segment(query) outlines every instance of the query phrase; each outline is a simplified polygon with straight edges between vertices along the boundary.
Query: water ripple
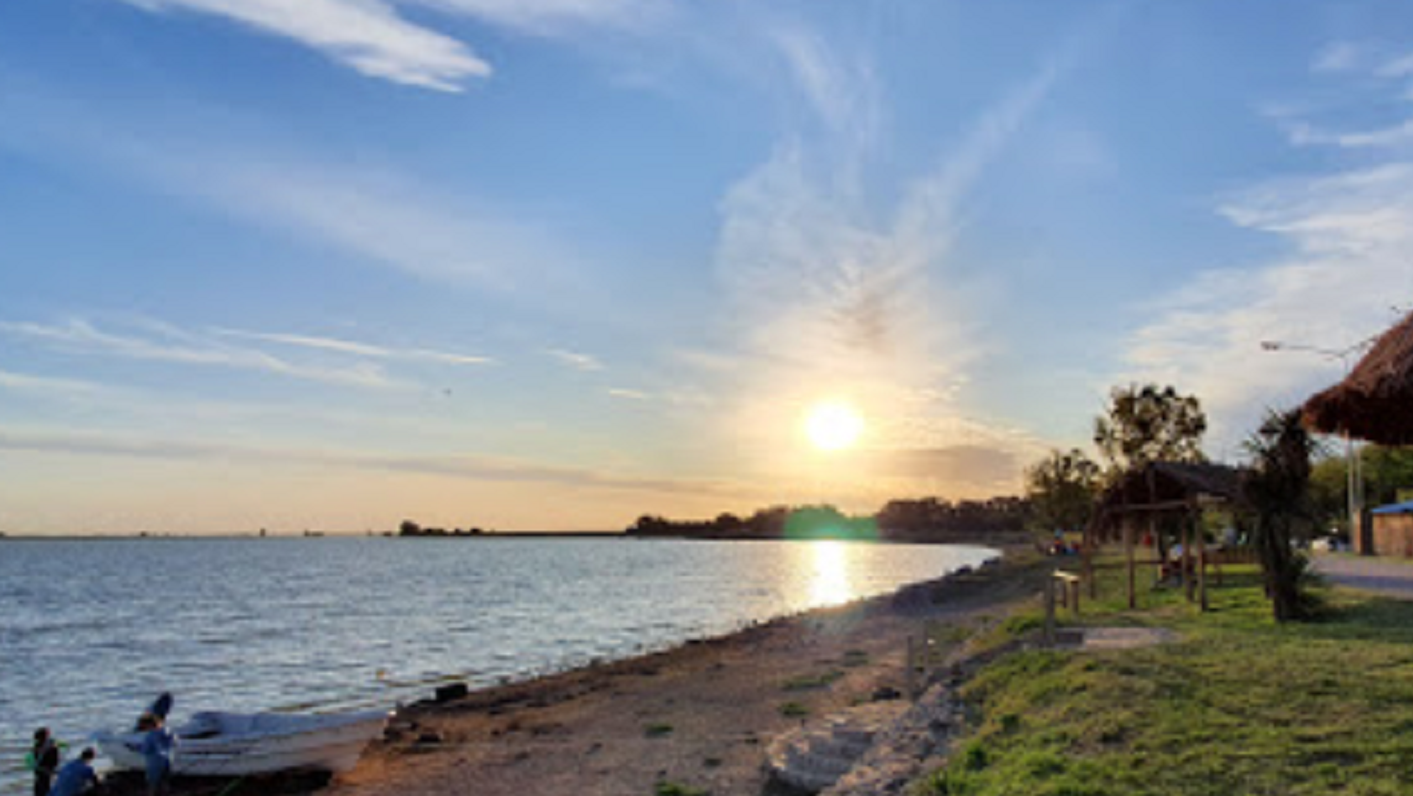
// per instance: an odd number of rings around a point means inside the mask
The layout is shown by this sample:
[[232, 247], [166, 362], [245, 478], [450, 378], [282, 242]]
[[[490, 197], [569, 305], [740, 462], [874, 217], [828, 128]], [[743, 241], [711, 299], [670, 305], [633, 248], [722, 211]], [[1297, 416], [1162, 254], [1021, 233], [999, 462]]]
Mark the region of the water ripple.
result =
[[[975, 548], [844, 545], [807, 543], [495, 539], [421, 540], [359, 539], [0, 541], [0, 591], [5, 607], [0, 626], [0, 795], [25, 793], [24, 775], [14, 767], [36, 726], [49, 725], [70, 742], [80, 742], [94, 728], [124, 724], [161, 689], [177, 693], [179, 715], [202, 708], [245, 710], [386, 707], [426, 696], [436, 684], [455, 679], [486, 685], [600, 659], [623, 657], [819, 605], [823, 595], [867, 596], [983, 561], [990, 552]], [[829, 590], [820, 590], [821, 566], [829, 565]]]

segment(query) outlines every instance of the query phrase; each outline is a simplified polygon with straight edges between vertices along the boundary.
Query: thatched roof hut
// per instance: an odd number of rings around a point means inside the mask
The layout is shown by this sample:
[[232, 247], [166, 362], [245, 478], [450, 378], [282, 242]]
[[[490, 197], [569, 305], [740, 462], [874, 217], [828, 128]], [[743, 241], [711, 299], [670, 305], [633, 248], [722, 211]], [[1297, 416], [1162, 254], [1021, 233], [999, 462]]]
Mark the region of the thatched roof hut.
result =
[[1338, 433], [1387, 445], [1413, 445], [1413, 311], [1382, 335], [1342, 382], [1310, 398], [1302, 407], [1302, 419], [1309, 429], [1327, 433]]
[[1095, 518], [1099, 528], [1114, 524], [1124, 514], [1150, 512], [1182, 512], [1199, 502], [1217, 501], [1229, 504], [1240, 504], [1242, 500], [1241, 471], [1230, 466], [1213, 463], [1156, 462], [1126, 472], [1101, 496]]
[[[1206, 582], [1207, 560], [1204, 535], [1197, 527], [1201, 509], [1208, 504], [1241, 505], [1243, 498], [1241, 470], [1224, 465], [1211, 463], [1155, 462], [1126, 471], [1101, 496], [1087, 534], [1086, 549], [1091, 548], [1094, 540], [1118, 530], [1122, 532], [1126, 558], [1128, 602], [1131, 609], [1136, 606], [1135, 529], [1141, 525], [1155, 536], [1159, 518], [1165, 516], [1179, 519], [1182, 529], [1182, 555], [1181, 576], [1188, 599], [1194, 600], [1194, 588], [1203, 611], [1208, 608]], [[1166, 562], [1161, 558], [1155, 561], [1161, 571]], [[1191, 541], [1196, 543], [1195, 567]]]

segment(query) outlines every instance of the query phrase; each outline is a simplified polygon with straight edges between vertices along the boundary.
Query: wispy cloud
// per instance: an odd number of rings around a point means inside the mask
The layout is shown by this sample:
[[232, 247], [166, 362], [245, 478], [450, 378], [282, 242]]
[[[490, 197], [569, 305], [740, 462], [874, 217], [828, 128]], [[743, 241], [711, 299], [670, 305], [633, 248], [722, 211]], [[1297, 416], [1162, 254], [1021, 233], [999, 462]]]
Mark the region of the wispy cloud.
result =
[[180, 162], [149, 160], [150, 172], [182, 195], [194, 195], [236, 215], [263, 225], [279, 228], [433, 281], [474, 284], [502, 289], [513, 288], [512, 277], [549, 273], [577, 259], [556, 247], [551, 234], [524, 221], [514, 220], [465, 200], [440, 196], [414, 179], [393, 173], [325, 166], [308, 161], [282, 162], [268, 155], [205, 152]]
[[1379, 162], [1328, 174], [1281, 179], [1258, 185], [1223, 201], [1219, 212], [1239, 227], [1280, 237], [1289, 244], [1290, 253], [1281, 259], [1247, 268], [1210, 269], [1153, 307], [1156, 318], [1138, 329], [1128, 347], [1129, 377], [1167, 381], [1199, 395], [1213, 416], [1218, 448], [1227, 448], [1256, 425], [1266, 408], [1287, 408], [1342, 376], [1340, 359], [1308, 351], [1262, 351], [1261, 341], [1277, 341], [1331, 351], [1343, 350], [1388, 326], [1397, 318], [1391, 306], [1406, 308], [1413, 295], [1413, 270], [1408, 263], [1408, 252], [1413, 249], [1413, 161], [1390, 149]]
[[638, 401], [647, 401], [652, 399], [651, 395], [643, 391], [623, 388], [611, 388], [606, 391], [611, 396], [627, 400]]
[[674, 0], [395, 0], [404, 5], [423, 6], [478, 19], [503, 27], [542, 36], [570, 35], [584, 27], [607, 27], [632, 30], [639, 29], [669, 13]]
[[[1381, 120], [1380, 126], [1358, 129], [1340, 129], [1311, 120], [1320, 106], [1284, 108], [1272, 116], [1282, 122], [1291, 143], [1300, 146], [1333, 146], [1349, 149], [1405, 147], [1413, 143], [1413, 111], [1409, 110], [1407, 102], [1411, 96], [1405, 79], [1413, 74], [1413, 53], [1392, 51], [1386, 47], [1341, 41], [1330, 44], [1318, 53], [1312, 65], [1312, 71], [1365, 91], [1391, 87], [1392, 97], [1383, 97], [1379, 104], [1403, 111], [1404, 121], [1389, 124]], [[1363, 92], [1350, 91], [1340, 93], [1346, 99], [1338, 105], [1345, 117], [1358, 115], [1347, 111], [1360, 109], [1352, 105]]]
[[0, 428], [0, 450], [88, 456], [106, 456], [171, 460], [209, 460], [245, 462], [263, 467], [282, 465], [310, 466], [411, 473], [477, 481], [527, 482], [584, 488], [668, 494], [719, 494], [733, 497], [746, 490], [738, 483], [707, 479], [649, 477], [590, 468], [552, 466], [518, 460], [468, 456], [434, 456], [336, 450], [291, 449], [238, 445], [211, 441], [72, 431], [59, 432]]
[[[724, 423], [764, 451], [788, 451], [800, 413], [810, 403], [827, 396], [848, 396], [869, 417], [911, 418], [919, 424], [958, 412], [948, 401], [918, 401], [918, 395], [949, 395], [986, 346], [978, 331], [990, 287], [949, 255], [963, 222], [967, 193], [1011, 142], [1053, 87], [1066, 59], [1054, 58], [984, 111], [962, 140], [941, 152], [936, 165], [923, 170], [903, 191], [893, 213], [880, 215], [863, 201], [863, 167], [872, 155], [867, 138], [845, 136], [857, 146], [841, 166], [836, 145], [823, 157], [797, 137], [781, 143], [773, 157], [734, 186], [722, 204], [723, 221], [716, 267], [730, 299], [725, 317], [737, 347], [726, 362], [710, 359], [717, 377], [734, 378], [745, 397]], [[874, 102], [866, 71], [828, 62], [830, 50], [807, 39], [793, 45], [801, 80], [826, 118], [844, 118]], [[951, 447], [957, 440], [920, 441], [890, 435], [890, 447]], [[849, 75], [863, 83], [848, 87]]]
[[1291, 141], [1298, 145], [1333, 145], [1346, 148], [1385, 147], [1399, 146], [1413, 143], [1413, 118], [1395, 125], [1373, 129], [1357, 131], [1335, 132], [1317, 128], [1307, 123], [1297, 123], [1290, 126], [1289, 133]]
[[868, 61], [861, 57], [844, 58], [829, 46], [819, 35], [803, 27], [778, 27], [772, 31], [772, 40], [788, 66], [798, 88], [828, 128], [853, 140], [854, 145], [866, 144], [874, 137], [880, 123], [881, 109], [872, 69]]
[[542, 287], [560, 285], [583, 258], [558, 243], [558, 236], [529, 213], [510, 213], [461, 190], [450, 193], [418, 175], [387, 164], [329, 156], [285, 143], [253, 120], [196, 104], [112, 108], [97, 100], [78, 101], [43, 86], [17, 86], [0, 94], [0, 147], [71, 169], [98, 168], [155, 193], [164, 194], [251, 226], [286, 235], [316, 251], [333, 252], [352, 266], [381, 265], [432, 282], [510, 292], [529, 280]]
[[998, 494], [1013, 486], [1016, 474], [1024, 464], [1014, 451], [987, 445], [956, 445], [944, 448], [923, 448], [894, 450], [878, 452], [869, 469], [878, 477], [914, 480], [921, 479], [936, 479], [969, 494], [991, 495]]
[[1317, 53], [1311, 65], [1311, 70], [1318, 73], [1327, 73], [1346, 72], [1361, 68], [1367, 62], [1369, 55], [1368, 48], [1351, 41], [1336, 41], [1328, 44]]
[[403, 84], [445, 91], [458, 91], [464, 78], [489, 76], [492, 68], [460, 41], [402, 18], [392, 6], [378, 0], [122, 0], [147, 11], [179, 10], [220, 16], [261, 31], [294, 40], [364, 74]]
[[654, 7], [640, 0], [388, 0], [120, 0], [150, 12], [180, 11], [218, 16], [269, 35], [285, 38], [310, 48], [365, 75], [405, 85], [450, 92], [460, 91], [468, 79], [490, 77], [493, 68], [460, 40], [433, 28], [429, 22], [412, 21], [399, 12], [406, 7], [429, 7], [447, 14], [469, 17], [503, 27], [543, 35], [557, 35], [584, 25], [628, 24], [643, 19]]
[[103, 385], [88, 381], [57, 377], [35, 375], [0, 369], [0, 391], [5, 391], [38, 395], [48, 398], [63, 397], [90, 397], [105, 391]]
[[397, 386], [377, 364], [357, 362], [338, 367], [296, 363], [251, 347], [233, 345], [160, 323], [148, 322], [140, 324], [142, 328], [115, 332], [102, 329], [85, 319], [71, 318], [61, 322], [48, 324], [31, 322], [0, 321], [0, 335], [29, 340], [66, 353], [258, 371], [300, 379], [351, 386], [385, 388]]
[[560, 348], [546, 349], [545, 353], [569, 367], [582, 371], [598, 371], [606, 369], [604, 365], [598, 358], [588, 354]]
[[416, 348], [392, 348], [336, 338], [295, 334], [264, 332], [224, 328], [213, 330], [218, 335], [274, 343], [289, 346], [341, 353], [378, 359], [420, 360], [453, 365], [476, 366], [492, 364], [496, 361], [488, 357]]

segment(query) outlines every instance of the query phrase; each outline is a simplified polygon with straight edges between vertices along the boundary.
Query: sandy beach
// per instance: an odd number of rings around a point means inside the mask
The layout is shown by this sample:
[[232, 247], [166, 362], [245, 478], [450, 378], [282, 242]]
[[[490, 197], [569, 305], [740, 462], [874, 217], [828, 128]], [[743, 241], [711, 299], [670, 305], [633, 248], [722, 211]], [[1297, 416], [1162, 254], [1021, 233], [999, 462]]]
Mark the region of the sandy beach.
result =
[[1003, 561], [980, 571], [906, 588], [892, 595], [778, 620], [715, 639], [692, 642], [672, 650], [481, 691], [444, 704], [419, 703], [400, 712], [384, 740], [369, 748], [356, 769], [336, 779], [324, 793], [334, 796], [470, 793], [486, 796], [564, 793], [621, 795], [652, 794], [660, 783], [673, 783], [715, 794], [758, 794], [767, 791], [766, 749], [772, 737], [803, 723], [904, 687], [903, 662], [908, 634], [917, 634], [926, 619], [971, 626], [1002, 617], [1013, 606], [1035, 595], [1036, 584], [1028, 570]]

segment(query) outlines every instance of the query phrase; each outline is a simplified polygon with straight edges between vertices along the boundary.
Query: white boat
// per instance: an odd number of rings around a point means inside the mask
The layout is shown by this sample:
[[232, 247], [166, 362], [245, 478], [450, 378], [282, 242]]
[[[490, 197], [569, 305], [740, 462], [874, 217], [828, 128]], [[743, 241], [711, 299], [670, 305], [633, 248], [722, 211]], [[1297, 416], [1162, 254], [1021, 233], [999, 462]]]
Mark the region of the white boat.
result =
[[[337, 773], [353, 769], [366, 745], [381, 734], [391, 714], [379, 711], [334, 714], [304, 714], [203, 712], [194, 714], [187, 723], [171, 728], [177, 737], [172, 774], [179, 776], [237, 776], [301, 770], [319, 770]], [[145, 732], [98, 733], [94, 736], [105, 755], [113, 761], [114, 768], [143, 770], [144, 762], [141, 750]]]

